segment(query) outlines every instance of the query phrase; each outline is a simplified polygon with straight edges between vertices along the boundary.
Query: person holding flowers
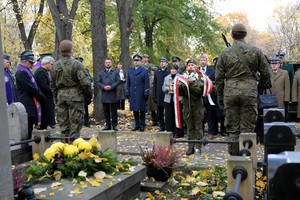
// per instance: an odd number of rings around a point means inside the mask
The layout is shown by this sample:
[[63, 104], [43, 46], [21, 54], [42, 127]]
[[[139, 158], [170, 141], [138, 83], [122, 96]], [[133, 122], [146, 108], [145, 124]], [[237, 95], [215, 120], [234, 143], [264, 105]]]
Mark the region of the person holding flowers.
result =
[[[189, 59], [185, 70], [182, 75], [182, 78], [186, 80], [187, 85], [182, 84], [182, 82], [179, 83], [179, 95], [183, 97], [182, 101], [183, 107], [183, 116], [185, 123], [186, 121], [187, 128], [188, 140], [199, 140], [203, 138], [203, 120], [204, 116], [203, 95], [203, 76], [201, 72], [197, 67], [197, 62], [193, 59]], [[201, 144], [189, 143], [188, 148], [186, 155], [194, 154], [195, 150], [194, 148], [199, 148], [201, 153]], [[191, 109], [191, 105], [194, 107]]]

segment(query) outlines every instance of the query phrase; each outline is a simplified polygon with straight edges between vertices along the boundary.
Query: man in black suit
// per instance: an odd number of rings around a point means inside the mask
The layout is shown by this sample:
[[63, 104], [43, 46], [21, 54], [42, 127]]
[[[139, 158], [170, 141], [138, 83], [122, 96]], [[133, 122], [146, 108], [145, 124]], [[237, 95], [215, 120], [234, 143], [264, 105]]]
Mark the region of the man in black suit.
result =
[[46, 99], [40, 102], [42, 110], [41, 112], [42, 116], [41, 122], [40, 129], [46, 129], [48, 125], [49, 126], [54, 129], [55, 121], [55, 109], [53, 99], [53, 94], [50, 87], [50, 77], [48, 72], [50, 71], [54, 62], [54, 60], [51, 56], [47, 56], [41, 59], [41, 67], [37, 68], [35, 72], [34, 77], [42, 93], [45, 95]]
[[[203, 100], [205, 109], [207, 114], [207, 118], [206, 119], [208, 123], [208, 139], [214, 139], [218, 133], [218, 123], [216, 113], [216, 106], [214, 105], [210, 105], [209, 100], [208, 102], [208, 97], [204, 97]], [[201, 55], [199, 59], [200, 66], [200, 70], [207, 75], [212, 82], [216, 81], [215, 80], [215, 69], [212, 67], [208, 66], [208, 59], [206, 55]], [[211, 95], [212, 99], [215, 104], [217, 103], [216, 98], [216, 96], [213, 92]]]
[[117, 115], [118, 102], [117, 95], [117, 87], [120, 83], [120, 78], [118, 70], [112, 69], [112, 59], [106, 57], [105, 62], [105, 69], [101, 71], [100, 70], [99, 77], [97, 83], [98, 87], [102, 89], [102, 96], [101, 100], [102, 102], [105, 119], [106, 125], [104, 129], [102, 130], [111, 130], [111, 127], [113, 127], [113, 130], [118, 131], [118, 127], [117, 126], [118, 122]]
[[164, 104], [164, 97], [165, 93], [162, 91], [162, 87], [164, 82], [164, 78], [168, 75], [170, 74], [170, 70], [168, 67], [168, 61], [166, 58], [162, 57], [161, 59], [160, 57], [160, 67], [159, 69], [155, 71], [153, 85], [153, 101], [157, 104], [158, 116], [159, 123], [160, 129], [159, 131], [165, 131], [165, 116], [164, 111], [165, 113]]
[[41, 120], [39, 116], [41, 115], [41, 108], [39, 104], [39, 102], [45, 100], [45, 96], [44, 95], [40, 90], [35, 80], [33, 75], [30, 70], [32, 68], [34, 61], [34, 56], [31, 51], [25, 51], [20, 55], [21, 63], [17, 68], [16, 77], [17, 92], [18, 100], [25, 106], [27, 114], [28, 120], [28, 134], [27, 139], [31, 139], [33, 127], [33, 125], [38, 123]]

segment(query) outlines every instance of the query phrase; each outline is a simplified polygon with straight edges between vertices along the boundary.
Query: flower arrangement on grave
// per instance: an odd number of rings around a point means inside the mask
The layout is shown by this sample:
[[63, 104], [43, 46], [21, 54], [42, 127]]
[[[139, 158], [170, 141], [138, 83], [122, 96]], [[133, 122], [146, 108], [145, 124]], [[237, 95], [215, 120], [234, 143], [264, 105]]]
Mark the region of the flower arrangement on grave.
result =
[[137, 164], [137, 162], [130, 159], [119, 162], [115, 153], [114, 153], [109, 149], [105, 150], [101, 150], [100, 145], [97, 140], [96, 137], [92, 137], [89, 141], [85, 141], [84, 139], [80, 138], [76, 139], [72, 144], [67, 144], [60, 142], [53, 143], [48, 149], [46, 149], [42, 157], [39, 158], [38, 156], [34, 155], [35, 162], [29, 166], [26, 172], [29, 180], [32, 183], [49, 179], [59, 180], [63, 177], [70, 178], [78, 178], [83, 177], [82, 174], [85, 174], [85, 176], [89, 176], [93, 175], [98, 172], [108, 173], [113, 175], [128, 171], [130, 167]]
[[170, 177], [172, 172], [175, 167], [176, 169], [180, 156], [181, 158], [181, 153], [172, 146], [174, 145], [162, 146], [157, 146], [157, 148], [154, 144], [152, 148], [144, 147], [144, 148], [140, 146], [140, 150], [142, 159], [144, 163], [147, 167], [147, 174], [149, 178], [152, 177], [156, 179], [154, 180], [161, 181], [165, 181]]

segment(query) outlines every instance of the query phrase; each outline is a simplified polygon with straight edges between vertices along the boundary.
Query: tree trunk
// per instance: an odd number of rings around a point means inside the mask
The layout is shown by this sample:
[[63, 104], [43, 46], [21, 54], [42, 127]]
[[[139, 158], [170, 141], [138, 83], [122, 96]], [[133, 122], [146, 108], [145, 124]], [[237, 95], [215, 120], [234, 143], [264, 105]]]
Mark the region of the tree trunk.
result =
[[66, 39], [72, 41], [72, 35], [73, 23], [74, 19], [78, 6], [78, 4], [79, 0], [73, 0], [71, 9], [69, 14], [67, 5], [66, 0], [60, 0], [55, 2], [54, 0], [47, 0], [50, 10], [53, 19], [56, 27], [56, 36], [55, 43], [56, 41], [54, 53], [55, 51], [54, 58], [57, 59], [58, 57], [58, 47], [61, 41]]
[[101, 93], [96, 83], [96, 82], [98, 78], [99, 71], [104, 68], [104, 63], [107, 56], [107, 45], [106, 26], [105, 3], [105, 1], [100, 0], [91, 0], [91, 28], [92, 40], [93, 62], [94, 87], [94, 118], [97, 122], [104, 118], [104, 115], [101, 102]]
[[117, 0], [118, 15], [119, 21], [119, 25], [121, 38], [121, 42], [120, 47], [121, 45], [121, 51], [120, 60], [123, 64], [123, 68], [127, 71], [131, 65], [130, 58], [129, 40], [130, 36], [133, 26], [133, 15], [134, 9], [136, 2], [136, 0]]
[[41, 0], [39, 5], [39, 9], [34, 21], [32, 25], [31, 26], [28, 36], [28, 38], [26, 34], [25, 27], [23, 20], [22, 14], [20, 11], [20, 9], [17, 0], [11, 0], [11, 1], [13, 5], [13, 10], [15, 13], [18, 24], [19, 29], [21, 37], [25, 50], [32, 50], [32, 46], [36, 31], [40, 22], [40, 20], [43, 15], [43, 11], [45, 2], [45, 0]]

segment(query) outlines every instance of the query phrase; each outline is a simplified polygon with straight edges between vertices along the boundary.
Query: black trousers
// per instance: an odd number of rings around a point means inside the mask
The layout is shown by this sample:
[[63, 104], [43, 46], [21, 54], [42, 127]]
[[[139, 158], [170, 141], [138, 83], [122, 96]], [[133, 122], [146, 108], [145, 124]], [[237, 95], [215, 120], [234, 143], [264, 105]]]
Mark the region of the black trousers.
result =
[[159, 124], [161, 129], [165, 129], [165, 110], [164, 106], [157, 106], [157, 111]]
[[204, 105], [207, 113], [208, 130], [208, 134], [212, 134], [217, 135], [218, 133], [218, 123], [216, 110], [216, 106], [213, 106], [209, 104], [206, 104]]
[[[165, 101], [165, 120], [166, 130], [169, 131], [173, 132], [173, 137], [179, 136], [180, 137], [184, 135], [184, 130], [176, 127], [175, 116], [175, 114], [174, 103], [172, 99], [170, 103], [166, 103]], [[180, 110], [181, 120], [183, 119], [182, 109]], [[182, 108], [182, 105], [179, 106]], [[183, 128], [183, 123], [181, 123], [182, 125]]]
[[135, 123], [135, 127], [144, 128], [145, 128], [146, 124], [145, 121], [145, 117], [146, 111], [133, 111], [134, 115]]
[[118, 100], [118, 109], [123, 110], [125, 110], [125, 99], [121, 99], [123, 100]]
[[118, 123], [117, 114], [117, 106], [118, 108], [117, 102], [113, 103], [102, 103], [103, 107], [104, 114], [105, 118], [105, 122], [107, 127], [111, 127], [111, 125], [114, 127], [116, 127]]

